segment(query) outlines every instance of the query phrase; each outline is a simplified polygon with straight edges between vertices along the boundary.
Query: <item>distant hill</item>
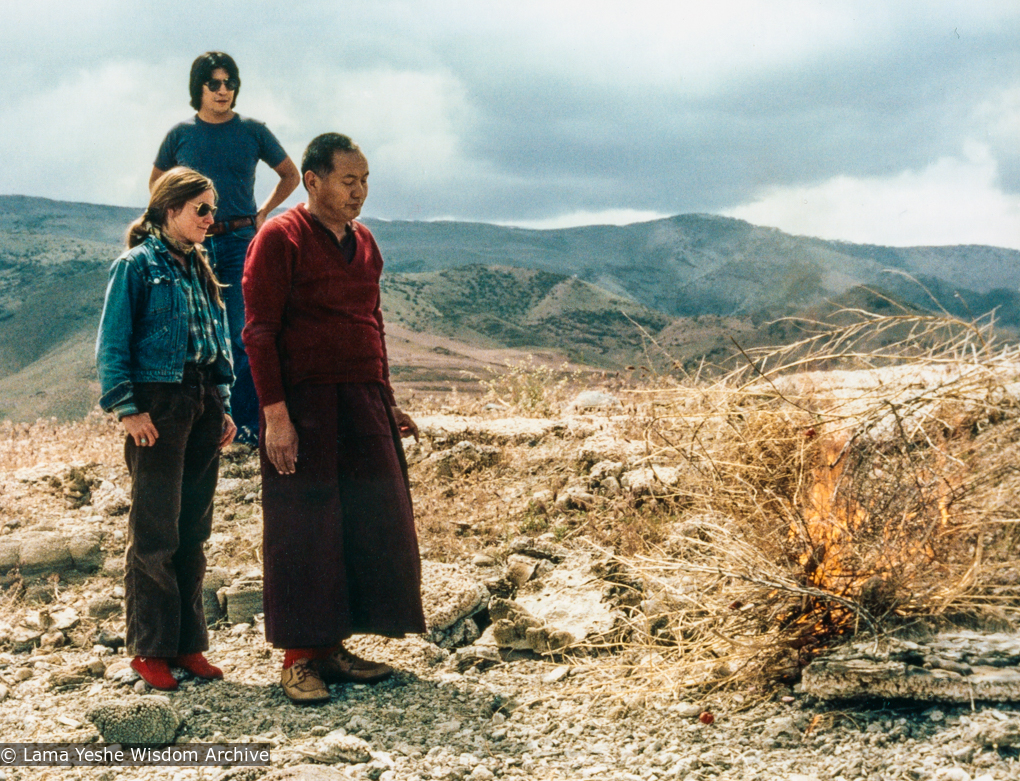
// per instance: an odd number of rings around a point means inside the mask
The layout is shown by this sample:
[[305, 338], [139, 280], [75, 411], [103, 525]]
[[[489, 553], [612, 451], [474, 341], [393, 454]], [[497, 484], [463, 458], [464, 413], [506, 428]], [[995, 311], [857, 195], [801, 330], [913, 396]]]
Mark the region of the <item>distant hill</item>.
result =
[[729, 316], [763, 314], [768, 317], [789, 314], [862, 284], [880, 288], [910, 303], [929, 309], [934, 305], [925, 289], [901, 275], [909, 274], [930, 290], [947, 311], [966, 318], [998, 307], [1000, 323], [1020, 326], [1020, 251], [986, 246], [919, 247], [901, 248], [860, 245], [794, 236], [734, 219], [709, 215], [690, 214], [626, 226], [595, 226], [543, 231], [457, 222], [368, 222], [385, 253], [391, 272], [422, 272], [473, 264], [525, 267], [576, 277], [673, 317], [708, 315]]
[[[609, 369], [646, 362], [663, 351], [686, 367], [724, 361], [735, 353], [734, 339], [745, 348], [801, 338], [795, 324], [770, 322], [782, 316], [831, 311], [843, 302], [881, 301], [884, 295], [909, 308], [932, 310], [938, 306], [967, 319], [997, 307], [997, 323], [1020, 327], [1020, 251], [989, 247], [894, 248], [856, 245], [792, 236], [737, 220], [706, 215], [685, 215], [641, 224], [538, 231], [473, 223], [368, 221], [387, 259], [382, 291], [395, 379], [405, 387], [428, 392], [466, 385], [486, 370], [529, 353]], [[75, 417], [93, 407], [98, 395], [92, 351], [110, 261], [121, 251], [126, 227], [142, 210], [0, 195], [0, 418]], [[861, 292], [864, 285], [878, 291], [878, 299]]]

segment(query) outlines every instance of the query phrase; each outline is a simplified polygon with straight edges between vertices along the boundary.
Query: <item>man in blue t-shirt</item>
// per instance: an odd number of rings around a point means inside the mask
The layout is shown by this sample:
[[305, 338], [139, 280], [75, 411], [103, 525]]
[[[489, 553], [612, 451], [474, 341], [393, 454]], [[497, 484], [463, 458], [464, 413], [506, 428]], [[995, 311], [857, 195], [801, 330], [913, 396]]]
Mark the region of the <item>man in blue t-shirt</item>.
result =
[[[220, 282], [227, 286], [223, 291], [232, 345], [236, 380], [231, 399], [235, 422], [238, 427], [237, 441], [258, 444], [258, 403], [241, 337], [245, 321], [241, 282], [247, 246], [270, 213], [292, 193], [302, 179], [297, 168], [265, 123], [238, 115], [234, 110], [241, 83], [237, 66], [230, 55], [212, 50], [201, 55], [193, 63], [190, 76], [191, 104], [198, 114], [172, 127], [160, 146], [150, 179], [150, 189], [163, 173], [177, 165], [193, 168], [213, 180], [218, 196], [217, 222], [211, 227], [203, 244]], [[279, 181], [261, 207], [257, 207], [254, 196], [255, 170], [261, 159], [279, 175]]]

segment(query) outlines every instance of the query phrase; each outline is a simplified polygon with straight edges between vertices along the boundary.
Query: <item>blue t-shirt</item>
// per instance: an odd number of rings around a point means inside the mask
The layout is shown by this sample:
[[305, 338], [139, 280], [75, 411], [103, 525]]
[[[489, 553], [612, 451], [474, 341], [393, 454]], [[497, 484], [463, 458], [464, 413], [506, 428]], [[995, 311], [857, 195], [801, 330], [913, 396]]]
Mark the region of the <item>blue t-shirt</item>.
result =
[[235, 114], [229, 122], [214, 124], [203, 121], [196, 115], [174, 126], [163, 140], [154, 163], [155, 167], [164, 171], [178, 165], [188, 166], [213, 180], [218, 196], [217, 220], [227, 220], [244, 216], [254, 216], [257, 211], [254, 195], [255, 172], [258, 161], [263, 160], [274, 169], [288, 156], [280, 143], [263, 122]]

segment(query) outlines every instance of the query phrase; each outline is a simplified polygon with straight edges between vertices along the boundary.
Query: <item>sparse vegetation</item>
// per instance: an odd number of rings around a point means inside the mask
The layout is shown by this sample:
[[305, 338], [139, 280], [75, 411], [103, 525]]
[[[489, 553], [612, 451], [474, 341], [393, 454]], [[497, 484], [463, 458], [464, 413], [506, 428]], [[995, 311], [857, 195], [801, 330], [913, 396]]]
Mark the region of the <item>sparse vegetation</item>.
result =
[[[407, 449], [424, 555], [449, 562], [481, 551], [503, 558], [513, 537], [524, 534], [603, 551], [612, 556], [626, 623], [582, 652], [612, 651], [622, 666], [620, 685], [670, 691], [710, 683], [765, 691], [772, 682], [792, 680], [813, 655], [860, 631], [893, 632], [918, 621], [986, 620], [1017, 607], [1020, 580], [1013, 554], [1017, 542], [1015, 497], [1020, 489], [1020, 355], [993, 343], [987, 325], [914, 314], [883, 316], [858, 312], [836, 324], [810, 323], [804, 340], [777, 350], [746, 350], [745, 366], [722, 377], [634, 371], [634, 377], [584, 374], [534, 361], [515, 363], [484, 381], [484, 395], [411, 398], [404, 406], [425, 424], [422, 443]], [[110, 418], [96, 413], [77, 423], [3, 424], [0, 428], [0, 468], [6, 472], [52, 461], [97, 463], [121, 470], [122, 433]], [[234, 447], [224, 459], [222, 477], [241, 481], [217, 506], [217, 529], [230, 529], [230, 539], [215, 539], [209, 557], [217, 566], [246, 567], [257, 564], [260, 523], [255, 455]], [[443, 473], [432, 457], [464, 441], [497, 446], [498, 458]], [[622, 404], [588, 414], [568, 408], [580, 390], [594, 388], [614, 394]], [[645, 488], [594, 478], [597, 466], [615, 460], [632, 476], [647, 472]], [[501, 435], [480, 425], [505, 418]]]

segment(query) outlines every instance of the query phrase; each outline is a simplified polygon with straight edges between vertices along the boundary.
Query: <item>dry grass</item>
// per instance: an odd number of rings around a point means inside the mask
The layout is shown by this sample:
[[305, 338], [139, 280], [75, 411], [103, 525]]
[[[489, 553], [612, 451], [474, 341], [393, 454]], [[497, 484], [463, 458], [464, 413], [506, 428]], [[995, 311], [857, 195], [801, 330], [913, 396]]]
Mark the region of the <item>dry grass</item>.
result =
[[115, 464], [122, 459], [123, 447], [122, 430], [113, 418], [104, 414], [97, 408], [82, 420], [61, 424], [56, 418], [40, 419], [32, 423], [14, 423], [9, 420], [0, 421], [0, 470], [11, 471], [51, 462], [70, 463], [74, 462]]
[[859, 631], [888, 632], [912, 620], [961, 613], [996, 614], [1017, 604], [1019, 576], [1012, 561], [1016, 538], [1020, 414], [1017, 350], [994, 347], [989, 328], [939, 317], [886, 317], [854, 312], [849, 323], [823, 328], [785, 349], [747, 354], [747, 366], [714, 382], [680, 381], [672, 388], [645, 391], [645, 418], [635, 422], [658, 461], [683, 465], [686, 476], [671, 500], [684, 516], [664, 543], [620, 559], [644, 580], [644, 609], [632, 611], [627, 676], [653, 688], [675, 689], [707, 682], [763, 688], [776, 680], [793, 680], [814, 654]]
[[[575, 444], [559, 435], [539, 442], [500, 443], [501, 460], [494, 466], [444, 478], [421, 461], [410, 468], [422, 549], [431, 559], [460, 560], [482, 549], [500, 555], [515, 535], [548, 533], [567, 544], [593, 546], [615, 562], [626, 622], [613, 634], [578, 652], [611, 651], [620, 664], [601, 668], [632, 689], [673, 692], [706, 684], [764, 692], [776, 681], [791, 681], [815, 654], [858, 632], [887, 633], [915, 620], [959, 615], [999, 615], [1018, 605], [1020, 574], [1013, 555], [1020, 538], [1016, 497], [1020, 491], [1020, 411], [1017, 350], [994, 345], [989, 326], [942, 318], [844, 313], [836, 324], [805, 323], [805, 340], [780, 350], [747, 352], [746, 367], [723, 376], [593, 377], [530, 364], [516, 365], [486, 381], [484, 396], [420, 397], [405, 406], [413, 416], [459, 413], [471, 416], [559, 416], [579, 388], [598, 386], [623, 400], [622, 409], [594, 425], [640, 445], [642, 454], [626, 468], [654, 465], [675, 468], [680, 476], [672, 489], [651, 495], [598, 495], [592, 507], [565, 509], [537, 505], [528, 498], [543, 489], [555, 494], [584, 480], [592, 465], [577, 458]], [[0, 470], [9, 471], [51, 461], [122, 464], [122, 436], [115, 421], [96, 413], [77, 423], [0, 424]], [[244, 515], [246, 547], [258, 546], [258, 506], [237, 507], [231, 525]], [[233, 456], [224, 468], [232, 477], [254, 477], [255, 459]]]

